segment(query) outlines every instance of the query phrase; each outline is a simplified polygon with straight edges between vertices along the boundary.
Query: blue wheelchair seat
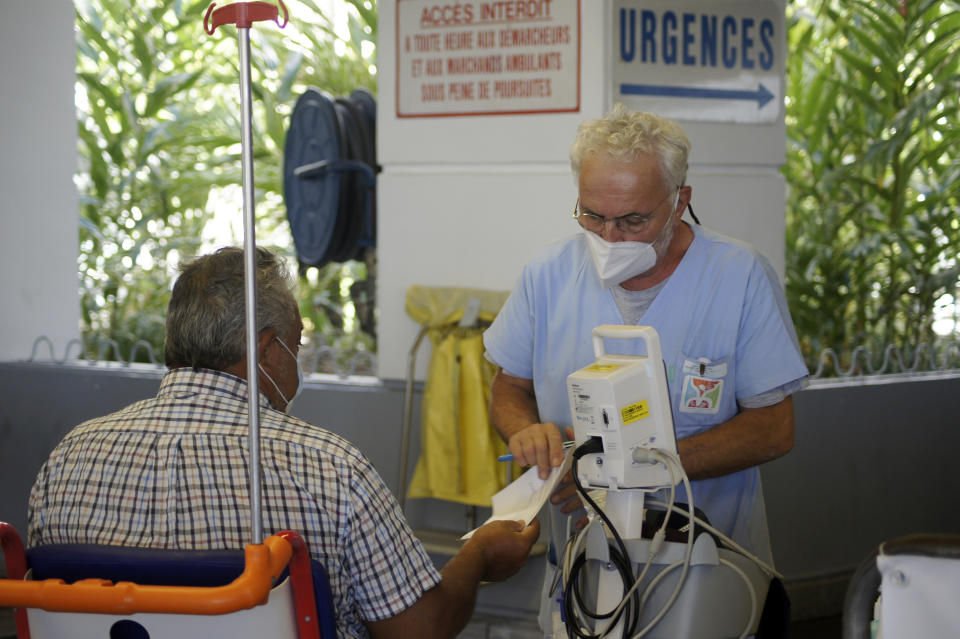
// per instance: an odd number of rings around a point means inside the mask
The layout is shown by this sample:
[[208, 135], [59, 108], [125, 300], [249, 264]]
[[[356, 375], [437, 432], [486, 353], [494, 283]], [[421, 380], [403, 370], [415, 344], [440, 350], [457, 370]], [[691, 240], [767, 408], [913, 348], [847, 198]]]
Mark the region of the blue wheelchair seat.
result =
[[[244, 550], [189, 550], [163, 549], [87, 544], [49, 544], [26, 549], [27, 562], [33, 580], [60, 579], [68, 583], [91, 578], [106, 579], [113, 582], [128, 581], [143, 585], [213, 587], [229, 584], [244, 571]], [[327, 572], [320, 562], [311, 558], [311, 571], [319, 630], [323, 638], [334, 639], [337, 635], [332, 593]], [[279, 579], [286, 578], [289, 567]]]

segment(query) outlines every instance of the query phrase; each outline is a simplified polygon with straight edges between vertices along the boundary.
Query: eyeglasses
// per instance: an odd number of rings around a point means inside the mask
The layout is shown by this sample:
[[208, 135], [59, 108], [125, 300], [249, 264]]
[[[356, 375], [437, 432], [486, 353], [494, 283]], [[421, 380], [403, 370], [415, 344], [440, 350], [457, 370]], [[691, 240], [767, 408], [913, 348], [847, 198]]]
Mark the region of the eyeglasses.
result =
[[620, 232], [626, 234], [636, 234], [645, 230], [659, 207], [675, 192], [671, 191], [648, 213], [633, 213], [611, 218], [605, 217], [591, 212], [583, 211], [578, 198], [573, 211], [573, 216], [584, 229], [598, 234], [602, 234], [607, 223], [613, 223]]

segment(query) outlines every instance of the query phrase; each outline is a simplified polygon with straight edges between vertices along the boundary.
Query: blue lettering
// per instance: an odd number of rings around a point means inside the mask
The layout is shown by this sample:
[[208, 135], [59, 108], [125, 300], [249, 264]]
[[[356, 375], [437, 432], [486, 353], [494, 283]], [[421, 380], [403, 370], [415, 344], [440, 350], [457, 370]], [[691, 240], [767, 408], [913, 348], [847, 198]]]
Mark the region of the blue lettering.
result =
[[643, 10], [641, 13], [641, 61], [655, 63], [656, 61], [656, 40], [655, 36], [656, 22], [656, 16], [651, 10]]
[[717, 16], [710, 16], [704, 15], [701, 19], [701, 65], [705, 66], [716, 67], [717, 61]]
[[[634, 60], [636, 49], [636, 36], [635, 32], [636, 12], [634, 9], [630, 9], [628, 14], [627, 10], [620, 8], [620, 58], [625, 62], [630, 62]], [[629, 34], [625, 33], [626, 29], [626, 16], [629, 15]], [[629, 36], [629, 46], [626, 44]]]
[[722, 59], [723, 63], [726, 68], [733, 68], [736, 63], [737, 55], [736, 46], [730, 42], [736, 34], [737, 30], [737, 25], [735, 19], [730, 16], [726, 16], [723, 21], [722, 46], [723, 52]]
[[774, 33], [774, 24], [768, 19], [761, 21], [760, 30], [760, 38], [763, 49], [759, 56], [760, 67], [765, 70], [770, 70], [773, 66], [774, 57], [773, 52], [773, 46], [771, 39]]
[[696, 64], [696, 58], [691, 52], [691, 48], [695, 41], [695, 37], [692, 31], [691, 27], [695, 24], [696, 16], [690, 13], [683, 13], [683, 35], [682, 39], [683, 43], [683, 64], [687, 66], [692, 66]]
[[750, 32], [754, 25], [754, 20], [751, 18], [743, 18], [743, 24], [742, 47], [742, 65], [744, 69], [752, 69], [754, 66], [754, 62], [750, 55], [753, 45], [753, 39], [750, 34]]
[[689, 67], [739, 69], [746, 71], [757, 68], [768, 71], [774, 68], [777, 52], [776, 20], [766, 18], [759, 19], [755, 17], [666, 10], [637, 9], [624, 7], [619, 9], [619, 55], [622, 62], [656, 63]]
[[675, 33], [677, 29], [677, 19], [676, 14], [671, 11], [665, 11], [662, 19], [663, 31], [663, 40], [662, 44], [663, 50], [663, 60], [664, 64], [675, 64], [677, 60], [677, 43]]

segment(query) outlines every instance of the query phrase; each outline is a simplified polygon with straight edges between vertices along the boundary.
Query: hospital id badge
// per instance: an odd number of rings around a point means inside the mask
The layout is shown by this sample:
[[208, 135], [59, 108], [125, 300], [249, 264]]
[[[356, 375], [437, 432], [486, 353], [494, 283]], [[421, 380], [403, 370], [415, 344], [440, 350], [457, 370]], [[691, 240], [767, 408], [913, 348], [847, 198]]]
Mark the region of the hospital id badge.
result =
[[697, 375], [686, 375], [683, 382], [679, 410], [684, 413], [713, 415], [719, 412], [721, 399], [723, 395], [724, 379], [714, 379]]

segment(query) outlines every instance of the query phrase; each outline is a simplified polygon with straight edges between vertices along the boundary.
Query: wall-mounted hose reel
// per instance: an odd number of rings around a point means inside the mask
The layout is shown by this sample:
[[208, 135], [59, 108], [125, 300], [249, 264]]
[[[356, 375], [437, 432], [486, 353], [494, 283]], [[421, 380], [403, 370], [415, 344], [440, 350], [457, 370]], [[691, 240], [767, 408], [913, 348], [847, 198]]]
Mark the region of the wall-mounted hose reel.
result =
[[356, 89], [347, 97], [334, 97], [322, 90], [310, 87], [296, 102], [287, 134], [284, 158], [284, 194], [289, 222], [301, 268], [321, 267], [329, 263], [365, 259], [366, 249], [375, 247], [375, 175], [378, 170], [375, 154], [375, 99], [367, 89]]
[[376, 174], [379, 170], [376, 160], [376, 102], [371, 92], [362, 88], [355, 89], [348, 97], [334, 97], [321, 89], [309, 88], [297, 101], [292, 113], [284, 150], [284, 195], [288, 218], [302, 275], [309, 268], [355, 260], [366, 262], [367, 278], [351, 284], [350, 293], [362, 331], [375, 337], [374, 298], [376, 271]]

